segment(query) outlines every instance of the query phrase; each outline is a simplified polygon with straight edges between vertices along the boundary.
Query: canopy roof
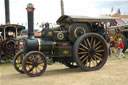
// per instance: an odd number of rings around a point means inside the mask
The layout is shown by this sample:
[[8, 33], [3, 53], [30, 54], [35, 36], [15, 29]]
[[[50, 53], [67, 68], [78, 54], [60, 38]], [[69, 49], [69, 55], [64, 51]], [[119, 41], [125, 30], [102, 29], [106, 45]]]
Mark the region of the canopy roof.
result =
[[25, 27], [21, 25], [13, 24], [7, 24], [5, 25], [0, 25], [0, 29], [4, 29], [10, 27], [18, 28], [23, 29], [25, 29]]
[[18, 32], [25, 29], [25, 27], [21, 25], [13, 24], [7, 24], [5, 25], [0, 25], [0, 32], [4, 30], [5, 28], [5, 30], [9, 30], [16, 31], [16, 27]]
[[93, 17], [81, 16], [74, 16], [65, 15], [61, 16], [57, 21], [56, 20], [57, 24], [60, 24], [58, 25], [66, 23], [79, 22], [115, 22], [115, 19], [117, 18], [107, 17], [96, 17], [98, 18]]
[[128, 27], [128, 24], [125, 24], [121, 25], [113, 26], [109, 27], [110, 29], [117, 28], [123, 28]]

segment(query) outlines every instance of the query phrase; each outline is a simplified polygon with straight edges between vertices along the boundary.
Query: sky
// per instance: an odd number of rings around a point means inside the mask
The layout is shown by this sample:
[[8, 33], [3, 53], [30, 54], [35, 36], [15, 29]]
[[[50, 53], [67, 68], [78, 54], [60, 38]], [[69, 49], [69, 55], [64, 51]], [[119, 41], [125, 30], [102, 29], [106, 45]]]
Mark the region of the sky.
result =
[[[9, 0], [10, 2], [10, 20], [12, 24], [15, 23], [26, 23], [27, 21], [27, 13], [26, 8], [28, 3], [32, 3], [33, 4], [35, 8], [34, 15], [34, 22], [37, 23], [37, 22], [40, 23], [44, 22], [55, 23], [57, 19], [61, 16], [60, 4], [60, 0]], [[118, 9], [119, 8], [121, 9], [121, 13], [124, 14], [128, 14], [128, 0], [63, 0], [64, 2], [64, 6], [65, 14], [68, 15], [77, 15], [84, 16], [97, 17], [104, 14], [110, 14], [111, 12], [112, 7], [115, 10], [112, 12], [116, 12]], [[0, 24], [4, 24], [5, 22], [5, 15], [4, 0], [0, 0]]]

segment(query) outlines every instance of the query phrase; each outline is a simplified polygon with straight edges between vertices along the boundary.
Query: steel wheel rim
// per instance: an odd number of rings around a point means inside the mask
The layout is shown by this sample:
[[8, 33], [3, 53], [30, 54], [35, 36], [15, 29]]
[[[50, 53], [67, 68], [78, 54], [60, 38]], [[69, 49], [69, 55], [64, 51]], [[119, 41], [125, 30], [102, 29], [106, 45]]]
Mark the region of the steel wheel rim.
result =
[[94, 69], [92, 68], [98, 67], [101, 63], [102, 65], [102, 63], [104, 59], [105, 52], [107, 52], [104, 46], [105, 46], [103, 42], [102, 43], [102, 39], [101, 41], [100, 38], [96, 36], [92, 36], [82, 39], [79, 45], [78, 54], [79, 59], [82, 65], [84, 65], [85, 68]]
[[123, 39], [121, 38], [123, 37], [119, 34], [117, 34], [114, 36], [114, 40], [117, 41], [118, 41], [119, 38]]
[[[38, 53], [33, 53], [29, 55], [28, 56], [25, 61], [25, 71], [28, 72], [30, 72], [28, 73], [34, 76], [41, 75], [39, 74], [42, 73], [44, 70], [46, 66], [46, 62], [44, 58], [45, 57], [41, 57], [44, 56]], [[34, 74], [35, 74], [36, 75], [34, 75]]]

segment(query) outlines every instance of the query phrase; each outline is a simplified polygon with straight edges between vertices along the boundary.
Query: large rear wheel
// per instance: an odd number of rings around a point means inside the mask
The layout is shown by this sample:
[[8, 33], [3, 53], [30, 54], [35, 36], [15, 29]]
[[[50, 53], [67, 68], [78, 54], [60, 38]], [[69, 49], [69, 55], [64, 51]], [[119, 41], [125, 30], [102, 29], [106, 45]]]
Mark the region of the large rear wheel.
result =
[[108, 50], [106, 42], [102, 36], [98, 34], [94, 33], [90, 33], [83, 35], [76, 40], [74, 45], [73, 48], [73, 52], [74, 58], [79, 67], [80, 67], [85, 70], [88, 71], [92, 71], [100, 69], [102, 67], [103, 67], [107, 60], [108, 56]]

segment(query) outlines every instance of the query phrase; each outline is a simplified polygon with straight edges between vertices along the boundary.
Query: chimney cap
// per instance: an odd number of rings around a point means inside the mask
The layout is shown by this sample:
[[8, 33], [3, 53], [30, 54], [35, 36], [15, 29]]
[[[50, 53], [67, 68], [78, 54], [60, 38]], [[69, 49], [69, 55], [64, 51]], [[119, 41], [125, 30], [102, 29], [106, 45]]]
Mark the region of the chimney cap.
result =
[[26, 9], [28, 10], [26, 11], [33, 12], [34, 10], [35, 9], [33, 4], [31, 3], [28, 4]]
[[27, 8], [34, 8], [34, 5], [31, 3], [30, 2], [27, 6]]

